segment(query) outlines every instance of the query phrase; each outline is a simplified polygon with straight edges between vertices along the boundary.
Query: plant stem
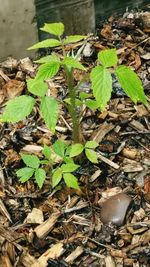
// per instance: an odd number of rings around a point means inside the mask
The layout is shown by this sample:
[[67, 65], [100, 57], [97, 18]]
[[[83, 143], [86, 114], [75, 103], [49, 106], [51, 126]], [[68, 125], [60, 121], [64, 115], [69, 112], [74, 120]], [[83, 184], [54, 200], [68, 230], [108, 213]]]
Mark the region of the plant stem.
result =
[[73, 79], [72, 69], [68, 69], [66, 66], [65, 70], [67, 78], [68, 90], [69, 90], [70, 102], [71, 102], [69, 106], [69, 112], [71, 116], [72, 120], [73, 128], [73, 139], [74, 143], [79, 143], [81, 142], [80, 137], [80, 125], [78, 116], [76, 106], [76, 91], [74, 86]]
[[[67, 79], [68, 91], [69, 89], [70, 102], [71, 102], [69, 106], [68, 105], [68, 110], [72, 119], [73, 129], [73, 134], [72, 132], [73, 138], [74, 143], [81, 143], [80, 127], [79, 118], [76, 107], [76, 89], [74, 85], [73, 78], [73, 70], [68, 68], [65, 65], [64, 67]], [[61, 43], [63, 55], [65, 58], [66, 54], [64, 44], [60, 36], [59, 39]]]

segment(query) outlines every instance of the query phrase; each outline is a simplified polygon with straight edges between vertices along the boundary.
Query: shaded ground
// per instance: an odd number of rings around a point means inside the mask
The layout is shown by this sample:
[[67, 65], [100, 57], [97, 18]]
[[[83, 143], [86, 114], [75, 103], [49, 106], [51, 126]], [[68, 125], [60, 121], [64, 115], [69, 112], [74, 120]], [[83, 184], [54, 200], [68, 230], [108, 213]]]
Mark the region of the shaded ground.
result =
[[[19, 153], [23, 151], [41, 156], [41, 151], [44, 144], [50, 145], [59, 137], [70, 142], [71, 134], [71, 122], [67, 112], [62, 110], [55, 136], [45, 127], [36, 107], [30, 117], [25, 121], [15, 124], [0, 124], [0, 151], [1, 155], [0, 186], [0, 266], [36, 267], [55, 266], [100, 266], [113, 267], [126, 266], [143, 267], [150, 266], [150, 168], [150, 112], [150, 105], [146, 108], [141, 104], [135, 105], [125, 96], [114, 77], [114, 90], [112, 99], [104, 112], [92, 110], [83, 107], [81, 124], [83, 133], [86, 140], [96, 140], [99, 144], [97, 151], [99, 158], [99, 164], [92, 165], [86, 159], [76, 174], [80, 180], [81, 190], [77, 191], [67, 188], [63, 185], [57, 191], [52, 189], [50, 185], [50, 177], [48, 177], [41, 191], [32, 180], [25, 184], [20, 184], [15, 174], [16, 169], [22, 166]], [[130, 14], [126, 13], [123, 18], [111, 18], [102, 28], [97, 31], [97, 37], [90, 36], [85, 46], [82, 42], [67, 47], [69, 52], [73, 49], [76, 54], [82, 46], [81, 53], [82, 62], [89, 70], [95, 63], [97, 52], [102, 49], [116, 47], [120, 64], [125, 64], [132, 67], [142, 79], [149, 102], [150, 76], [150, 13]], [[0, 99], [2, 110], [6, 100], [21, 94], [26, 91], [26, 78], [34, 77], [37, 67], [28, 59], [18, 61], [10, 59], [1, 63], [0, 76]], [[102, 203], [111, 196], [123, 191], [133, 198], [122, 226], [106, 225], [101, 222], [100, 212]], [[55, 97], [64, 98], [68, 92], [64, 85], [65, 77], [61, 71], [58, 76], [49, 82], [50, 93]], [[90, 84], [86, 81], [79, 89], [85, 91], [90, 91]], [[82, 72], [75, 71], [74, 75], [77, 82], [83, 76]]]

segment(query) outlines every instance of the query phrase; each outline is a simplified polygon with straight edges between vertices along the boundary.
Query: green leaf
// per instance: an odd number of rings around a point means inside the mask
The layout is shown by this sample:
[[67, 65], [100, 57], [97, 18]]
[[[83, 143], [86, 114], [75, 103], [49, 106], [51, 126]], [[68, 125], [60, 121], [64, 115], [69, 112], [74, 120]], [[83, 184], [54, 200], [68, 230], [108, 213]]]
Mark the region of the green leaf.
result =
[[74, 162], [72, 158], [65, 156], [64, 158], [63, 156], [63, 161], [68, 164], [72, 163], [71, 164], [73, 163], [74, 165]]
[[140, 101], [145, 105], [147, 105], [147, 98], [145, 94], [144, 95], [144, 91], [141, 80], [140, 79], [135, 72], [128, 67], [121, 65], [116, 69], [115, 73], [122, 87], [125, 92], [131, 99], [134, 103], [138, 103], [136, 102]]
[[73, 172], [81, 166], [73, 163], [69, 163], [67, 164], [63, 164], [61, 167], [63, 173], [69, 172]]
[[87, 141], [85, 145], [85, 148], [90, 148], [95, 149], [98, 145], [98, 143], [94, 141]]
[[71, 146], [70, 157], [74, 157], [82, 153], [82, 152], [84, 148], [85, 147], [81, 144], [77, 143], [78, 144], [74, 144]]
[[89, 94], [85, 92], [81, 92], [79, 95], [81, 100], [84, 100], [89, 97]]
[[[65, 155], [66, 156], [70, 156], [71, 147], [72, 146], [67, 144], [66, 146]], [[73, 161], [73, 159], [69, 159], [72, 161]]]
[[48, 165], [50, 163], [49, 160], [40, 160], [40, 164]]
[[52, 97], [45, 96], [42, 100], [41, 102], [40, 109], [41, 112], [44, 119], [45, 123], [47, 126], [52, 132], [53, 133], [55, 132], [55, 128], [58, 118], [59, 107], [58, 106], [58, 102]]
[[73, 174], [69, 173], [64, 173], [63, 176], [65, 182], [67, 186], [75, 189], [79, 189], [79, 187], [77, 179]]
[[40, 66], [37, 73], [36, 78], [36, 79], [40, 79], [45, 80], [49, 79], [55, 76], [59, 70], [60, 65], [59, 62], [49, 62], [51, 63], [46, 63]]
[[18, 180], [23, 183], [27, 181], [32, 177], [34, 173], [34, 169], [26, 167], [24, 168], [19, 169], [16, 173], [17, 177], [22, 177]]
[[103, 50], [102, 51], [98, 53], [98, 59], [103, 66], [106, 67], [111, 67], [117, 65], [118, 60], [116, 50], [114, 47], [113, 49], [109, 49]]
[[34, 155], [25, 154], [21, 154], [21, 157], [24, 163], [29, 167], [36, 169], [39, 167], [40, 163], [40, 161], [38, 157]]
[[56, 39], [48, 39], [44, 40], [35, 44], [27, 49], [27, 50], [38, 49], [42, 48], [46, 48], [51, 47], [49, 48], [60, 46], [61, 44], [61, 42]]
[[102, 66], [96, 66], [92, 71], [90, 76], [92, 83], [92, 85], [93, 93], [99, 106], [102, 109], [100, 110], [104, 110], [105, 107], [107, 103], [110, 99], [111, 98], [112, 86], [112, 79], [111, 75], [107, 69], [106, 69]]
[[34, 61], [36, 63], [43, 63], [41, 64], [45, 63], [49, 63], [52, 62], [56, 63], [60, 63], [60, 58], [55, 54], [51, 54], [53, 55], [50, 55], [43, 57], [38, 60]]
[[76, 69], [85, 70], [85, 68], [77, 59], [70, 57], [65, 57], [63, 61], [62, 60], [62, 64], [66, 65], [68, 67], [75, 68]]
[[44, 170], [41, 168], [40, 168], [36, 170], [35, 173], [35, 179], [40, 189], [41, 189], [44, 183], [46, 177], [46, 173], [45, 170]]
[[52, 186], [53, 188], [58, 185], [62, 178], [62, 172], [61, 168], [59, 168], [55, 170], [52, 176]]
[[80, 35], [69, 35], [71, 36], [67, 36], [64, 41], [64, 43], [63, 41], [64, 45], [71, 43], [74, 43], [86, 38], [88, 36]]
[[51, 156], [52, 151], [51, 153], [51, 148], [44, 144], [44, 149], [43, 147], [42, 154], [49, 160]]
[[31, 177], [23, 176], [21, 177], [20, 177], [19, 181], [22, 183], [24, 183], [28, 181]]
[[65, 98], [64, 101], [66, 103], [69, 105], [71, 105], [71, 99], [69, 98]]
[[65, 144], [62, 140], [58, 139], [58, 141], [57, 139], [53, 145], [52, 145], [54, 152], [58, 155], [63, 158], [64, 157], [66, 145]]
[[78, 106], [79, 108], [82, 104], [82, 101], [79, 99], [75, 99], [75, 103], [76, 107]]
[[46, 93], [48, 89], [48, 85], [42, 80], [33, 79], [29, 79], [28, 81], [27, 79], [27, 83], [28, 91], [37, 96], [43, 97]]
[[85, 102], [85, 105], [92, 110], [97, 109], [99, 107], [99, 103], [98, 105], [97, 101], [91, 99], [87, 99]]
[[23, 96], [16, 97], [13, 99], [8, 101], [5, 109], [3, 114], [0, 117], [0, 121], [9, 122], [15, 123], [16, 122], [20, 121], [24, 119], [30, 114], [35, 103], [35, 99], [30, 96], [23, 95]]
[[20, 177], [19, 181], [22, 183], [24, 183], [28, 181], [31, 177], [23, 176], [21, 177]]
[[96, 152], [91, 149], [85, 149], [85, 152], [86, 156], [89, 160], [90, 161], [93, 163], [98, 163], [97, 156]]
[[61, 36], [64, 32], [64, 24], [60, 22], [58, 23], [46, 23], [45, 22], [44, 27], [40, 28], [41, 30], [57, 36]]
[[[75, 105], [77, 106], [81, 106], [82, 103], [81, 100], [77, 99], [75, 99]], [[69, 105], [71, 105], [71, 99], [70, 98], [66, 98], [65, 100], [64, 98], [64, 102], [68, 104]]]

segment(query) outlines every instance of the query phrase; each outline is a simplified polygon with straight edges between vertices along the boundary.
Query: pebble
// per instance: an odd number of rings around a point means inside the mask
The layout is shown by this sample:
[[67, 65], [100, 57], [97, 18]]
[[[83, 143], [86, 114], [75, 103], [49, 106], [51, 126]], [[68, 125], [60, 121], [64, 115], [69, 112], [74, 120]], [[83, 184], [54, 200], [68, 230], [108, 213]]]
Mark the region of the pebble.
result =
[[141, 55], [141, 59], [142, 58], [146, 60], [150, 60], [150, 52], [148, 53], [147, 53], [143, 55]]
[[120, 193], [110, 198], [103, 203], [101, 211], [101, 221], [105, 224], [113, 223], [115, 225], [119, 226], [123, 225], [128, 207], [132, 200], [127, 194], [123, 193]]
[[92, 55], [94, 51], [92, 45], [93, 44], [87, 43], [84, 48], [83, 53], [83, 54], [86, 58], [87, 57], [93, 56]]

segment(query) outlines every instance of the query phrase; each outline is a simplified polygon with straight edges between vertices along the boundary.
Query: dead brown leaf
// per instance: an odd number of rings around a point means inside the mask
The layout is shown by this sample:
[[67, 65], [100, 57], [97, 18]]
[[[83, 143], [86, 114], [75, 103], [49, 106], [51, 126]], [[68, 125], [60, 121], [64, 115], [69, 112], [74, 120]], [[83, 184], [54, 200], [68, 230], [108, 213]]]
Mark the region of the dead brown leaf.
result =
[[7, 82], [3, 87], [3, 89], [8, 99], [11, 99], [17, 96], [21, 95], [22, 92], [25, 86], [25, 83], [17, 80], [11, 80]]
[[105, 24], [103, 28], [100, 33], [101, 33], [102, 36], [107, 39], [112, 37], [112, 35], [111, 26], [107, 24]]
[[138, 53], [136, 53], [135, 56], [135, 62], [134, 66], [135, 70], [138, 70], [141, 65], [141, 61], [140, 57]]
[[12, 149], [10, 149], [6, 151], [6, 154], [7, 156], [5, 160], [5, 166], [12, 164], [14, 164], [19, 161], [20, 161], [20, 157], [17, 152]]

